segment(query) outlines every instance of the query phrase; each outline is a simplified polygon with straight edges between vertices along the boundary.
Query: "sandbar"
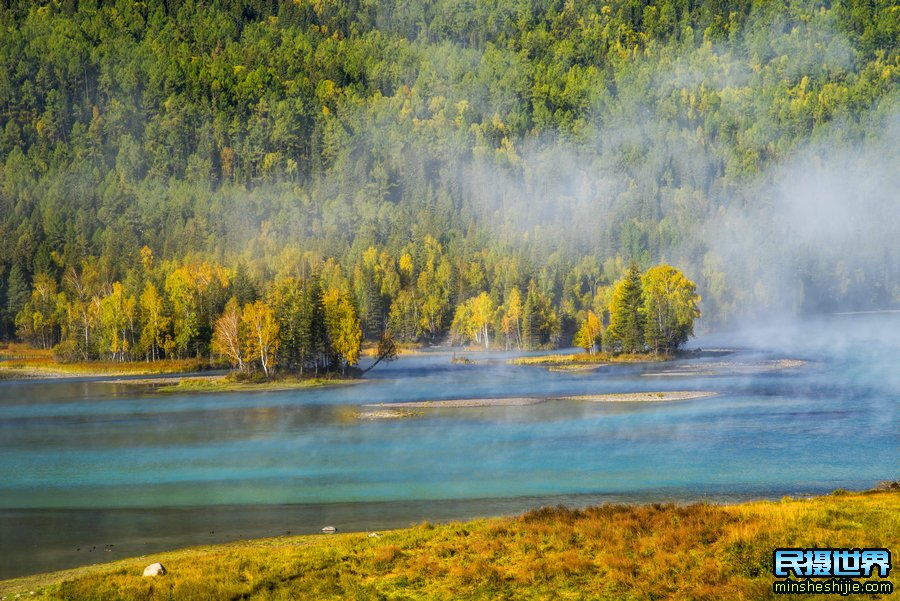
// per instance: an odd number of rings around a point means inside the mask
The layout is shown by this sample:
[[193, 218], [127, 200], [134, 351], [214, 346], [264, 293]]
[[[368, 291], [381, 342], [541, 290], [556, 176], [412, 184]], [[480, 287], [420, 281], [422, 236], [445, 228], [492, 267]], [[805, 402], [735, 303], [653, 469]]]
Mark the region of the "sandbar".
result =
[[480, 407], [503, 406], [520, 406], [536, 404], [549, 400], [545, 398], [521, 397], [514, 397], [510, 398], [490, 398], [458, 399], [426, 401], [381, 403], [362, 405], [366, 407], [415, 408], [461, 408]]
[[639, 392], [573, 396], [557, 397], [558, 400], [567, 400], [597, 402], [660, 402], [690, 400], [715, 396], [719, 393], [707, 391], [667, 391], [663, 392]]

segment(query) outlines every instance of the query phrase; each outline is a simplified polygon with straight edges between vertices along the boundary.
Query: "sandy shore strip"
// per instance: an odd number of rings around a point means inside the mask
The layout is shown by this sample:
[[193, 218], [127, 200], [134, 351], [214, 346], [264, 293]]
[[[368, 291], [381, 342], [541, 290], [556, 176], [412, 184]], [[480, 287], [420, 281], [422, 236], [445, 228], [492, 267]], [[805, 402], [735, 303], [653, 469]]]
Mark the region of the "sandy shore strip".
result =
[[711, 362], [694, 365], [686, 365], [673, 369], [642, 373], [642, 377], [680, 377], [748, 375], [797, 368], [807, 365], [808, 361], [797, 359], [778, 359], [758, 362]]
[[639, 392], [573, 396], [557, 397], [553, 400], [587, 401], [592, 402], [655, 402], [678, 401], [706, 398], [719, 395], [715, 392], [705, 391], [667, 391], [665, 392]]
[[778, 359], [780, 360], [775, 360], [768, 363], [768, 369], [787, 369], [804, 366], [808, 364], [808, 361], [797, 359]]
[[414, 417], [421, 414], [410, 411], [404, 411], [392, 409], [385, 409], [383, 410], [367, 411], [355, 413], [352, 416], [357, 419], [366, 420], [399, 419]]
[[428, 401], [380, 403], [362, 405], [366, 407], [411, 408], [460, 408], [506, 406], [521, 406], [537, 404], [549, 400], [545, 398], [520, 397], [514, 397], [510, 398], [493, 398], [459, 399]]
[[639, 374], [643, 377], [687, 377], [710, 376], [718, 375], [718, 372], [710, 371], [673, 370], [669, 371], [646, 373]]
[[608, 363], [599, 363], [595, 364], [584, 364], [562, 365], [554, 365], [547, 368], [549, 372], [578, 372], [593, 371], [609, 365]]
[[[459, 399], [428, 401], [375, 403], [363, 405], [363, 407], [371, 407], [397, 409], [458, 408], [513, 406], [523, 406], [536, 404], [548, 401], [626, 402], [659, 402], [688, 400], [715, 396], [719, 393], [706, 391], [669, 391], [665, 392], [639, 392], [591, 395], [567, 396], [537, 398], [533, 397]], [[359, 413], [356, 417], [365, 418], [370, 418], [364, 413]], [[390, 414], [383, 417], [396, 417]], [[372, 415], [373, 419], [382, 417]]]

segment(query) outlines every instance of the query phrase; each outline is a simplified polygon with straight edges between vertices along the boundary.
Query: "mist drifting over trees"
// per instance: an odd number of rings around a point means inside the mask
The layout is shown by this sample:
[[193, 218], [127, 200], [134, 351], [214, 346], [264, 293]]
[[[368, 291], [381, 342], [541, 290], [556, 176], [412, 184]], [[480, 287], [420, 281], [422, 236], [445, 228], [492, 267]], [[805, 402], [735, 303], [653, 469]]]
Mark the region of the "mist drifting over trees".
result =
[[[232, 295], [243, 305], [264, 297], [277, 279], [322, 277], [355, 305], [364, 335], [374, 340], [390, 323], [401, 338], [427, 340], [448, 333], [456, 308], [483, 293], [480, 306], [513, 307], [493, 329], [521, 339], [520, 306], [530, 301], [545, 321], [528, 331], [538, 345], [570, 340], [590, 311], [604, 318], [616, 282], [632, 259], [643, 268], [666, 261], [698, 284], [705, 325], [725, 324], [746, 315], [895, 307], [900, 301], [900, 259], [894, 226], [899, 197], [900, 13], [887, 0], [872, 3], [550, 2], [516, 0], [459, 6], [452, 2], [300, 2], [8, 2], [0, 10], [0, 319], [4, 338], [16, 335], [16, 318], [37, 291], [65, 292], [69, 303], [107, 298], [107, 321], [130, 310], [179, 319], [166, 283], [176, 272], [209, 262], [213, 292], [198, 295], [196, 335], [173, 343], [185, 353], [202, 339], [208, 346], [215, 319]], [[148, 330], [144, 347], [158, 353], [166, 337]], [[143, 247], [157, 259], [153, 267], [142, 264]]]

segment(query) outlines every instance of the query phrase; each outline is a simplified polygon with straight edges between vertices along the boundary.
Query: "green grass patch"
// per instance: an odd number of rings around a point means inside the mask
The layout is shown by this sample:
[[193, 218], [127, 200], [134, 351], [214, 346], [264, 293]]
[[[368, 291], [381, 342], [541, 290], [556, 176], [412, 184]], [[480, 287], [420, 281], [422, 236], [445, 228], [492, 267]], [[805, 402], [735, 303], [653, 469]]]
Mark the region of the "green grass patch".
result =
[[[886, 491], [736, 505], [607, 505], [580, 510], [545, 508], [519, 516], [440, 525], [425, 524], [368, 538], [365, 533], [284, 537], [183, 550], [0, 583], [3, 594], [34, 590], [38, 599], [445, 599], [773, 599], [771, 564], [773, 547], [900, 547], [900, 492]], [[141, 578], [144, 566], [160, 560], [170, 573], [158, 578]], [[889, 578], [897, 587], [896, 569]]]

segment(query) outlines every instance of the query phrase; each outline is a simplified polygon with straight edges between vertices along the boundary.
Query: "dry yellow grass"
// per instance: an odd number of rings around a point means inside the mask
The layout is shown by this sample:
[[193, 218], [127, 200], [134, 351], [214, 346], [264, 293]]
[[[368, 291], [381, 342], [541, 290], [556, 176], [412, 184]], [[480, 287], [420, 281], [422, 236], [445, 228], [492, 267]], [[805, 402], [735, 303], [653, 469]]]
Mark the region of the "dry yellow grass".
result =
[[[771, 551], [778, 546], [823, 547], [900, 547], [900, 492], [834, 494], [816, 499], [750, 503], [741, 505], [609, 505], [580, 510], [550, 507], [512, 518], [498, 518], [435, 526], [426, 524], [369, 538], [364, 534], [288, 537], [185, 550], [24, 580], [0, 582], [0, 590], [10, 592], [36, 590], [40, 599], [447, 599], [736, 599], [772, 599]], [[170, 571], [160, 578], [141, 578], [142, 567], [160, 560]]]
[[670, 360], [672, 357], [668, 355], [647, 353], [633, 354], [614, 354], [603, 352], [592, 354], [586, 353], [564, 354], [552, 354], [512, 358], [508, 363], [515, 365], [529, 365], [548, 366], [558, 369], [562, 366], [570, 366], [593, 365], [611, 363], [657, 362]]
[[317, 378], [313, 377], [303, 378], [289, 376], [266, 381], [252, 382], [237, 381], [225, 376], [198, 376], [194, 377], [182, 378], [175, 383], [159, 386], [156, 391], [162, 393], [189, 393], [193, 392], [210, 393], [237, 392], [282, 391], [309, 388], [355, 384], [364, 380], [337, 377]]
[[44, 378], [84, 376], [100, 376], [147, 375], [157, 374], [180, 373], [199, 371], [208, 367], [206, 360], [197, 359], [121, 362], [107, 361], [91, 361], [64, 363], [56, 360], [51, 350], [34, 349], [22, 344], [12, 343], [0, 351], [0, 379]]

